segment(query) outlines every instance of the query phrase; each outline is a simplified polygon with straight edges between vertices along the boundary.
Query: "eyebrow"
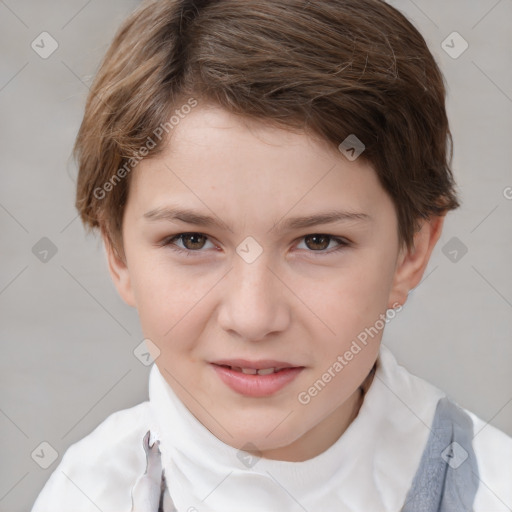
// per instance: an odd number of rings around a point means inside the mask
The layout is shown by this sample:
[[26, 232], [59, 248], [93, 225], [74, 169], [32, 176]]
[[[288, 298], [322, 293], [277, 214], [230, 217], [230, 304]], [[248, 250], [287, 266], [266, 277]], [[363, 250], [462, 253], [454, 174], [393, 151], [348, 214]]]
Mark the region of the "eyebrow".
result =
[[[368, 221], [372, 219], [367, 213], [348, 211], [330, 210], [325, 212], [305, 216], [289, 218], [274, 225], [269, 231], [282, 230], [290, 230], [310, 227], [322, 224], [326, 224], [351, 221]], [[214, 217], [202, 214], [193, 210], [177, 207], [159, 207], [144, 213], [143, 217], [149, 221], [167, 221], [172, 222], [179, 221], [194, 225], [208, 227], [227, 228], [231, 230], [225, 223], [219, 220]]]

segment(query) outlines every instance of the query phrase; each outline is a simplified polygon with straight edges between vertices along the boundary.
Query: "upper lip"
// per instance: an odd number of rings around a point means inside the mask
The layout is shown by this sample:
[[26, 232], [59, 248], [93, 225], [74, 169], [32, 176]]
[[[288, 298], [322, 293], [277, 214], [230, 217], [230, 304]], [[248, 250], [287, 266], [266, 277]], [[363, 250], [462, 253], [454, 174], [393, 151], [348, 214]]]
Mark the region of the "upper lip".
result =
[[243, 359], [231, 359], [229, 360], [221, 360], [213, 361], [212, 364], [221, 365], [226, 365], [234, 367], [256, 369], [256, 370], [272, 368], [288, 368], [301, 367], [286, 362], [273, 360], [263, 360], [251, 361]]

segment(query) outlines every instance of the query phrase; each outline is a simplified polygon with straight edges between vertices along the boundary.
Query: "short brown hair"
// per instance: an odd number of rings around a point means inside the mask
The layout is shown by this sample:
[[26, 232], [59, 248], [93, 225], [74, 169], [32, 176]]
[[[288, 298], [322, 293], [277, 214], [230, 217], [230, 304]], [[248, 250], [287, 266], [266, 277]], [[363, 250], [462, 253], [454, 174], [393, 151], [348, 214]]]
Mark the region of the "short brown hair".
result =
[[[452, 141], [445, 109], [444, 79], [423, 37], [398, 10], [378, 0], [154, 0], [145, 2], [123, 22], [105, 56], [91, 88], [74, 150], [79, 168], [76, 205], [86, 228], [100, 227], [107, 235], [115, 250], [124, 257], [122, 241], [122, 220], [130, 183], [127, 164], [154, 135], [176, 109], [192, 98], [220, 106], [232, 113], [293, 130], [302, 130], [336, 147], [352, 133], [366, 145], [362, 157], [371, 163], [396, 208], [401, 242], [411, 247], [417, 221], [458, 207], [451, 168]], [[152, 146], [147, 156], [154, 156], [162, 150], [162, 143]]]

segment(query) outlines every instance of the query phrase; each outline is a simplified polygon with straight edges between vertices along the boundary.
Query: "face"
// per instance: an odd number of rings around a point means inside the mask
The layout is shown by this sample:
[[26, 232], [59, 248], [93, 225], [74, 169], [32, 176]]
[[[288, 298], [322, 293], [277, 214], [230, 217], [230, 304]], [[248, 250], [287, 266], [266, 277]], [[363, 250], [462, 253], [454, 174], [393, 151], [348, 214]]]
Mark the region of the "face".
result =
[[[155, 363], [166, 380], [193, 415], [219, 439], [236, 448], [253, 445], [262, 456], [284, 460], [304, 460], [323, 452], [336, 440], [357, 413], [360, 397], [359, 388], [377, 359], [385, 310], [404, 303], [409, 289], [419, 282], [438, 232], [429, 225], [418, 234], [418, 249], [412, 255], [400, 249], [394, 204], [379, 183], [373, 168], [360, 158], [353, 161], [311, 137], [243, 120], [212, 106], [199, 106], [181, 120], [163, 154], [142, 161], [132, 172], [130, 190], [123, 220], [124, 262], [109, 253], [110, 271], [123, 299], [138, 310], [143, 332], [161, 351]], [[289, 368], [269, 375], [254, 374], [256, 368]]]

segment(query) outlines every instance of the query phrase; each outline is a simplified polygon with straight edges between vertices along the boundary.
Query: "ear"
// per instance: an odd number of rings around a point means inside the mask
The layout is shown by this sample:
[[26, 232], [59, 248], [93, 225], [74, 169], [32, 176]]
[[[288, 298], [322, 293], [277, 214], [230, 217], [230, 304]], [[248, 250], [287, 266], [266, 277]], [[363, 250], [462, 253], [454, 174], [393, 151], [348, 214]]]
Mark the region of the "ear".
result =
[[432, 217], [430, 219], [421, 221], [420, 227], [414, 235], [413, 242], [413, 247], [410, 249], [403, 247], [400, 251], [398, 258], [388, 304], [388, 308], [392, 308], [405, 303], [409, 292], [419, 284], [429, 261], [432, 252], [441, 234], [444, 221], [444, 215]]
[[108, 267], [112, 280], [120, 296], [129, 306], [136, 307], [135, 299], [131, 283], [128, 267], [126, 261], [126, 257], [122, 258], [115, 249], [108, 235], [102, 230], [102, 237], [106, 251]]

